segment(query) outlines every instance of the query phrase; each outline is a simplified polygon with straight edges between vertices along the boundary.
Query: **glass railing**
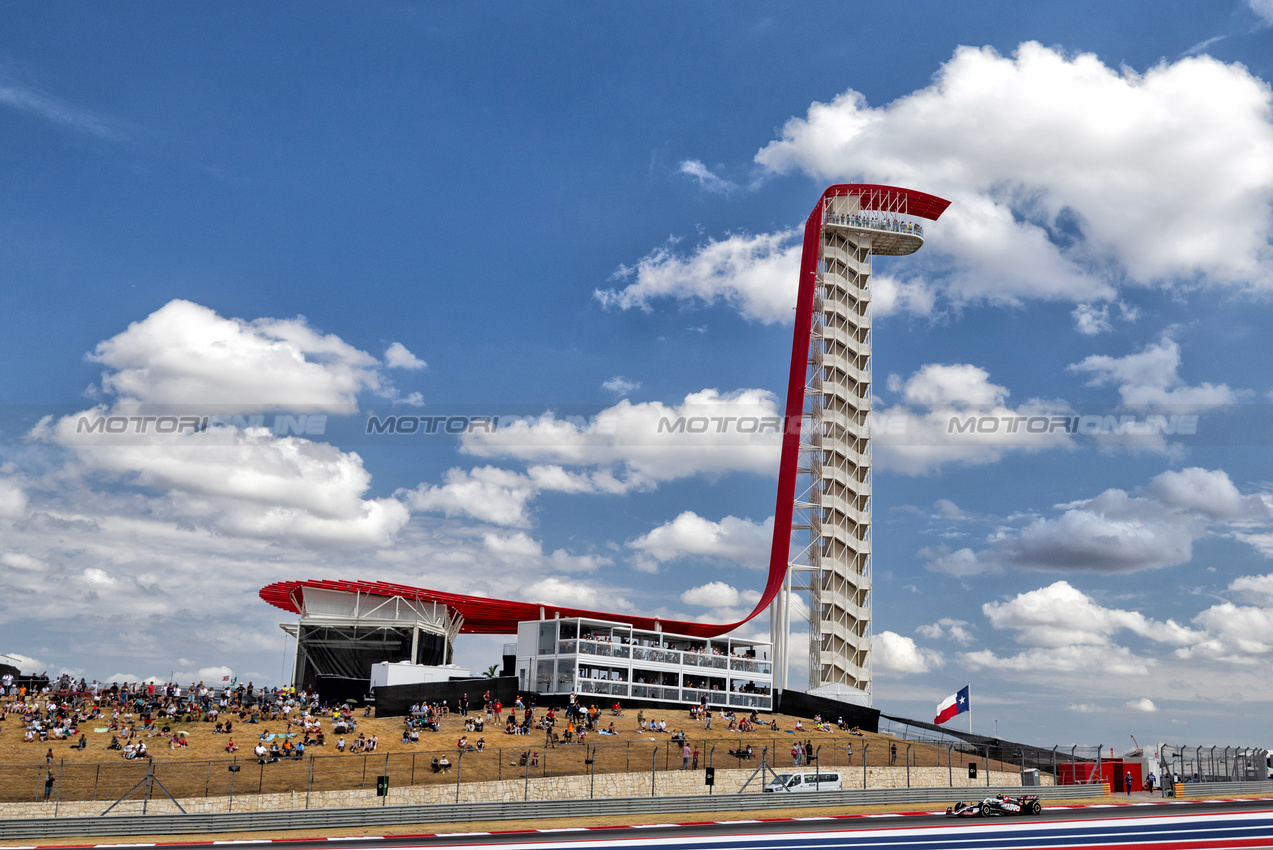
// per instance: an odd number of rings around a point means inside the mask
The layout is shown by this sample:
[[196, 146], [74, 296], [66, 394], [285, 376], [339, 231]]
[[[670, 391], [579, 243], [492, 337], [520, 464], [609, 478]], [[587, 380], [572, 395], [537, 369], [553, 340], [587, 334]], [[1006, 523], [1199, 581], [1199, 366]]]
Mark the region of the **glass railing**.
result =
[[923, 227], [916, 223], [898, 220], [880, 219], [855, 215], [841, 215], [827, 214], [826, 223], [880, 231], [913, 234], [923, 238]]
[[752, 659], [748, 659], [730, 658], [730, 669], [734, 671], [763, 674], [767, 675], [771, 673], [772, 667], [771, 662], [759, 661]]
[[742, 693], [731, 693], [729, 696], [728, 704], [733, 707], [753, 708], [769, 710], [772, 704], [772, 696]]
[[682, 653], [676, 651], [645, 647], [631, 647], [632, 659], [678, 665], [682, 663]]
[[[586, 640], [579, 640], [578, 645], [578, 653], [602, 657], [627, 658], [631, 655], [630, 648], [626, 645], [616, 644]], [[563, 644], [568, 643], [563, 640]]]
[[592, 693], [626, 697], [628, 693], [628, 683], [599, 680], [580, 679], [578, 689], [582, 693]]
[[675, 701], [679, 700], [679, 689], [674, 687], [667, 687], [652, 685], [633, 684], [631, 687], [631, 694], [632, 698], [643, 698]]
[[572, 655], [576, 653], [576, 646], [577, 644], [575, 640], [560, 640], [558, 647], [558, 655]]

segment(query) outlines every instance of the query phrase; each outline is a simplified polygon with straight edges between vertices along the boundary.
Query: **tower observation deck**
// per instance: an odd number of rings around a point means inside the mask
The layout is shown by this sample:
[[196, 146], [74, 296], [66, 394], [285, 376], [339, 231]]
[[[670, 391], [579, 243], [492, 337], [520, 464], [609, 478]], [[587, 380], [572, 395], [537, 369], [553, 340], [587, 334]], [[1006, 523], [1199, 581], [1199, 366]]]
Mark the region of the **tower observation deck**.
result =
[[[851, 184], [829, 187], [806, 222], [787, 412], [772, 558], [787, 557], [786, 592], [777, 595], [771, 607], [771, 634], [775, 648], [775, 685], [788, 688], [792, 594], [802, 597], [807, 606], [809, 691], [869, 706], [872, 701], [872, 454], [870, 424], [872, 366], [871, 277], [873, 255], [910, 255], [923, 246], [923, 226], [914, 218], [937, 219], [949, 202], [926, 194], [888, 186]], [[791, 516], [787, 539], [781, 539], [784, 516]], [[784, 483], [795, 482], [787, 494]]]

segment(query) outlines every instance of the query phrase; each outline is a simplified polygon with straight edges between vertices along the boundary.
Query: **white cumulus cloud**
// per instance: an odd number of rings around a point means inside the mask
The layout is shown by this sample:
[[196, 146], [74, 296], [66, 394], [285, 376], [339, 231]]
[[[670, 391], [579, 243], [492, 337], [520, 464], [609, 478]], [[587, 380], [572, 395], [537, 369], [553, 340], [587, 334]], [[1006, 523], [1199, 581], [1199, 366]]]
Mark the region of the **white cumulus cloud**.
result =
[[779, 138], [760, 150], [755, 161], [772, 172], [799, 170], [824, 181], [859, 179], [900, 185], [935, 193], [954, 202], [939, 223], [928, 229], [926, 250], [954, 273], [943, 285], [951, 299], [1009, 302], [1038, 298], [1093, 302], [1112, 298], [1109, 267], [1139, 284], [1211, 283], [1260, 288], [1273, 286], [1273, 256], [1268, 241], [1273, 193], [1273, 116], [1270, 87], [1243, 67], [1200, 55], [1158, 65], [1143, 72], [1106, 66], [1093, 54], [1072, 55], [1028, 41], [1008, 58], [989, 48], [960, 47], [927, 87], [879, 108], [851, 89], [828, 103], [813, 103], [804, 117], [788, 120]]
[[727, 515], [718, 522], [701, 517], [692, 511], [684, 511], [674, 519], [629, 542], [628, 546], [662, 563], [682, 557], [702, 557], [755, 568], [762, 568], [768, 565], [773, 529], [773, 517], [757, 523], [747, 519]]
[[877, 672], [887, 674], [915, 674], [926, 673], [941, 666], [944, 662], [940, 652], [919, 647], [913, 639], [888, 631], [874, 633], [872, 641], [873, 669]]
[[589, 477], [598, 492], [625, 492], [699, 474], [720, 475], [731, 472], [748, 472], [771, 476], [777, 474], [782, 420], [775, 397], [767, 391], [750, 388], [727, 393], [709, 389], [687, 395], [681, 404], [654, 402], [635, 404], [625, 399], [585, 421], [558, 417], [551, 412], [501, 425], [496, 431], [466, 433], [461, 441], [464, 452], [483, 458], [508, 457], [548, 464], [593, 467]]
[[1159, 343], [1146, 346], [1142, 351], [1117, 358], [1104, 355], [1092, 355], [1080, 362], [1067, 367], [1069, 371], [1089, 375], [1088, 386], [1116, 386], [1123, 404], [1135, 406], [1172, 405], [1173, 409], [1182, 410], [1208, 406], [1233, 404], [1245, 394], [1222, 384], [1203, 383], [1195, 386], [1188, 386], [1178, 374], [1181, 361], [1179, 344], [1164, 336]]
[[709, 239], [688, 254], [677, 253], [672, 246], [658, 248], [637, 262], [634, 267], [621, 267], [615, 278], [633, 281], [620, 289], [599, 289], [594, 294], [604, 307], [649, 310], [652, 300], [671, 297], [683, 302], [711, 305], [723, 300], [747, 318], [767, 324], [791, 322], [795, 304], [801, 244], [798, 231], [790, 230], [771, 234], [731, 234], [722, 239]]
[[999, 530], [987, 548], [979, 550], [966, 547], [953, 551], [937, 548], [925, 548], [920, 554], [929, 559], [928, 569], [957, 576], [998, 571], [1008, 567], [1054, 571], [1130, 572], [1185, 563], [1192, 559], [1194, 541], [1220, 527], [1245, 528], [1270, 518], [1269, 506], [1258, 494], [1242, 495], [1224, 471], [1192, 467], [1177, 471], [1168, 470], [1152, 479], [1141, 495], [1132, 495], [1120, 489], [1109, 489], [1093, 498], [1066, 505], [1060, 516], [1035, 518], [1018, 530]]
[[423, 369], [427, 366], [426, 362], [417, 357], [400, 342], [393, 342], [385, 351], [385, 363], [388, 367], [415, 370]]

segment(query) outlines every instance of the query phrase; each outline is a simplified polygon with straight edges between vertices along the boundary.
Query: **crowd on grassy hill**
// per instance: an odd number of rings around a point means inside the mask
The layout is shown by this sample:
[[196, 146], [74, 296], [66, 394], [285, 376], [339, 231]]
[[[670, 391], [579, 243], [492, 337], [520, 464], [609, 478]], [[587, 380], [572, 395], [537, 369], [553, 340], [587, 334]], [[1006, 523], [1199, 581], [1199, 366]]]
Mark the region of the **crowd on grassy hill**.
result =
[[[252, 682], [211, 688], [202, 682], [183, 688], [175, 683], [110, 683], [78, 681], [64, 675], [37, 689], [0, 679], [3, 696], [3, 715], [22, 724], [24, 743], [68, 742], [73, 749], [87, 749], [87, 731], [112, 734], [104, 749], [118, 751], [126, 759], [152, 757], [147, 740], [158, 738], [172, 750], [188, 746], [188, 733], [175, 726], [203, 722], [214, 724], [212, 734], [226, 734], [225, 752], [233, 753], [241, 749], [234, 741], [235, 727], [282, 723], [281, 731], [273, 732], [263, 727], [253, 748], [254, 755], [263, 761], [302, 756], [306, 747], [327, 745], [320, 717], [329, 719], [338, 751], [364, 752], [376, 749], [376, 738], [359, 735], [347, 746], [344, 736], [354, 733], [357, 723], [348, 705], [328, 705], [310, 688], [299, 692], [294, 688], [256, 688]], [[51, 748], [45, 760], [53, 761]]]
[[[517, 766], [536, 765], [542, 749], [619, 739], [664, 740], [680, 750], [684, 764], [694, 764], [698, 741], [715, 734], [739, 735], [737, 746], [730, 744], [729, 754], [743, 761], [759, 757], [747, 741], [751, 734], [791, 733], [793, 765], [813, 760], [808, 734], [861, 731], [817, 717], [811, 722], [742, 710], [711, 710], [705, 705], [654, 711], [647, 708], [626, 717], [619, 702], [604, 707], [586, 705], [573, 694], [567, 706], [539, 707], [533, 694], [506, 707], [488, 692], [471, 702], [465, 693], [454, 707], [444, 701], [414, 704], [395, 732], [398, 720], [368, 720], [372, 710], [325, 702], [313, 689], [261, 688], [246, 684], [111, 683], [79, 681], [63, 676], [35, 687], [0, 681], [4, 690], [0, 729], [18, 727], [18, 736], [5, 735], [15, 749], [43, 745], [48, 763], [56, 758], [53, 748], [80, 750], [104, 748], [124, 758], [148, 760], [161, 750], [181, 759], [186, 752], [204, 757], [221, 752], [254, 758], [263, 764], [317, 755], [376, 753], [384, 736], [385, 749], [398, 752], [417, 750], [480, 753], [499, 746], [484, 736], [502, 731], [519, 737]], [[438, 758], [441, 773], [448, 768], [444, 755]], [[842, 753], [853, 764], [852, 746]]]

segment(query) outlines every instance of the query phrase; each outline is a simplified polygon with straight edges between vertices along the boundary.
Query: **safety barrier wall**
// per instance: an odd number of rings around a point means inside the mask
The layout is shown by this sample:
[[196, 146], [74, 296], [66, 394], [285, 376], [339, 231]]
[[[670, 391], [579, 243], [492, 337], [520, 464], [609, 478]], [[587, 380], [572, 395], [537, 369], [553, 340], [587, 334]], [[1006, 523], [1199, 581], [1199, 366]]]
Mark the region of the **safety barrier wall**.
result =
[[1218, 782], [1196, 783], [1179, 783], [1174, 786], [1176, 797], [1197, 797], [1220, 796], [1234, 797], [1257, 796], [1273, 796], [1273, 781], [1258, 781], [1256, 782]]
[[[843, 808], [868, 805], [949, 804], [957, 799], [977, 799], [997, 793], [1021, 794], [1021, 786], [1007, 785], [956, 789], [944, 788], [879, 789], [797, 794], [754, 793], [682, 796], [537, 801], [244, 812], [225, 814], [164, 814], [12, 819], [0, 820], [0, 839], [184, 834], [303, 829], [311, 833], [342, 827], [360, 828], [389, 825], [562, 818], [734, 812], [790, 808]], [[1090, 786], [1048, 786], [1026, 789], [1046, 800], [1089, 799], [1097, 792]]]

